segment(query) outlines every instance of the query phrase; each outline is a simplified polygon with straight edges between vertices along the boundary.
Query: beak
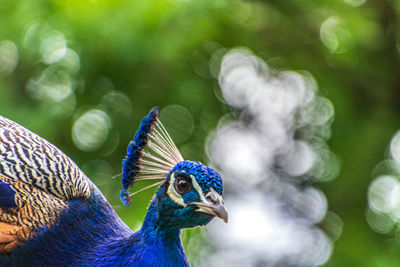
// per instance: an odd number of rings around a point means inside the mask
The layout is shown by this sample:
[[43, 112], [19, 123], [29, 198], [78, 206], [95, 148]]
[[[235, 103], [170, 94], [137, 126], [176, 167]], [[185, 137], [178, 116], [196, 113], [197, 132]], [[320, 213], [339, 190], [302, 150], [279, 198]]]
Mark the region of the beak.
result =
[[226, 224], [228, 221], [228, 213], [224, 205], [222, 197], [221, 197], [212, 187], [208, 193], [207, 192], [206, 198], [206, 202], [193, 202], [189, 205], [194, 205], [198, 208], [196, 211], [205, 213], [221, 218]]

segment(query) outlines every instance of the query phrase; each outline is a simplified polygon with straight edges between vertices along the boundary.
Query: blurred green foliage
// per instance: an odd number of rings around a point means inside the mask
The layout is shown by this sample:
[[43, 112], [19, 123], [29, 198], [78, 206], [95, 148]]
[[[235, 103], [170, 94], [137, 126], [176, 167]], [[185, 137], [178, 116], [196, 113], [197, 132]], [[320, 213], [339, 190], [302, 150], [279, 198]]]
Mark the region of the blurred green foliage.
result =
[[[380, 235], [371, 230], [365, 218], [367, 191], [373, 167], [383, 159], [388, 142], [400, 125], [400, 1], [391, 0], [329, 0], [318, 1], [302, 0], [278, 1], [206, 0], [198, 1], [184, 0], [114, 1], [102, 0], [80, 1], [29, 0], [22, 1], [0, 0], [0, 83], [0, 114], [15, 120], [58, 146], [78, 164], [98, 185], [127, 224], [134, 229], [139, 228], [151, 196], [151, 191], [133, 199], [134, 203], [130, 209], [122, 208], [119, 199], [120, 182], [109, 178], [119, 173], [126, 146], [132, 137], [141, 119], [151, 107], [157, 105], [163, 108], [172, 104], [179, 105], [177, 110], [169, 107], [169, 113], [178, 112], [182, 106], [193, 115], [184, 121], [191, 127], [178, 143], [185, 157], [196, 160], [205, 160], [203, 145], [209, 132], [215, 128], [220, 117], [230, 110], [220, 101], [217, 78], [219, 62], [226, 49], [239, 46], [247, 46], [276, 70], [291, 69], [310, 71], [318, 81], [321, 94], [330, 99], [334, 105], [336, 114], [330, 144], [332, 150], [342, 161], [342, 171], [337, 179], [320, 185], [327, 196], [331, 210], [338, 214], [344, 222], [343, 234], [335, 244], [334, 253], [326, 266], [398, 266], [400, 242], [391, 236]], [[80, 150], [72, 139], [74, 122], [92, 109], [105, 111], [107, 140], [85, 151]], [[193, 234], [201, 235], [202, 230], [196, 229], [185, 234], [184, 242], [191, 242], [186, 236]], [[56, 92], [48, 87], [60, 85]]]

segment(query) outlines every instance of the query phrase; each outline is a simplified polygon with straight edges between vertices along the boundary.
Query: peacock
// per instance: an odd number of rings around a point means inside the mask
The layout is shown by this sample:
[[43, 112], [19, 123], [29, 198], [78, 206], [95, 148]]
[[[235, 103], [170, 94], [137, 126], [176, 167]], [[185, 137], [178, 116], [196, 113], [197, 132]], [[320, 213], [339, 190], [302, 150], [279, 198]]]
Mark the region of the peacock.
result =
[[[142, 120], [139, 128], [127, 149], [127, 154], [122, 163], [122, 189], [119, 194], [125, 207], [131, 204], [133, 195], [152, 186], [158, 186], [146, 214], [141, 229], [135, 233], [123, 222], [97, 187], [78, 167], [72, 160], [56, 147], [32, 132], [12, 121], [0, 116], [0, 266], [189, 266], [180, 237], [181, 229], [205, 225], [217, 216], [227, 223], [228, 215], [222, 198], [223, 184], [221, 177], [216, 171], [199, 162], [184, 160], [176, 146], [160, 120], [158, 108], [154, 107]], [[145, 180], [151, 184], [135, 192], [135, 184]]]

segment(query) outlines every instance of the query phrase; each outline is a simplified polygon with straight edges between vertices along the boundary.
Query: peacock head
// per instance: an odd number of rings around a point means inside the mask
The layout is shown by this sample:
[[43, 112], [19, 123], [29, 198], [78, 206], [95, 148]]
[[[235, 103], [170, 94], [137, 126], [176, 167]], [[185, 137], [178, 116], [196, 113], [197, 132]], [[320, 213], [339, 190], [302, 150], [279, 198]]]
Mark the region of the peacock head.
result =
[[[150, 212], [158, 213], [159, 218], [163, 220], [164, 224], [181, 228], [185, 228], [208, 224], [214, 217], [218, 217], [227, 222], [228, 214], [224, 206], [222, 197], [223, 189], [223, 183], [220, 175], [214, 170], [199, 162], [184, 160], [159, 118], [158, 108], [154, 107], [142, 121], [133, 141], [128, 145], [127, 155], [123, 162], [122, 183], [125, 189], [121, 191], [121, 199], [124, 205], [129, 206], [132, 200], [132, 196], [151, 187], [160, 185], [153, 200], [153, 204], [148, 210], [158, 208]], [[133, 186], [137, 181], [151, 180], [156, 182], [133, 193], [125, 191]]]
[[157, 192], [163, 205], [161, 205], [161, 211], [163, 219], [170, 218], [174, 224], [182, 228], [193, 227], [199, 225], [205, 225], [216, 216], [227, 222], [228, 215], [223, 202], [222, 195], [223, 185], [220, 175], [212, 169], [199, 162], [187, 161], [181, 161], [170, 171], [164, 183]]

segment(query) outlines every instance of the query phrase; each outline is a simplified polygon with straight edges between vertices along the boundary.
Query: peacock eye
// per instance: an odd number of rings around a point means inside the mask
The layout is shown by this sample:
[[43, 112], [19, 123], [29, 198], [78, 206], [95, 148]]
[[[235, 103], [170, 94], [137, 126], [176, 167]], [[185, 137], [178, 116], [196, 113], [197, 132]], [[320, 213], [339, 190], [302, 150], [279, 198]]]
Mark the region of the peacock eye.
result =
[[175, 180], [174, 185], [175, 189], [178, 193], [182, 195], [188, 192], [192, 189], [192, 184], [190, 180], [186, 177], [177, 177]]

